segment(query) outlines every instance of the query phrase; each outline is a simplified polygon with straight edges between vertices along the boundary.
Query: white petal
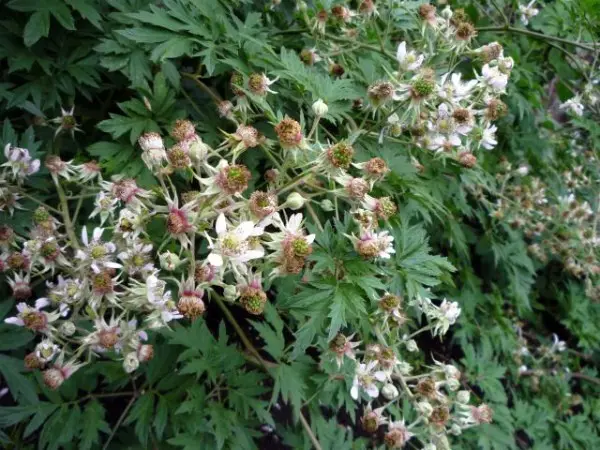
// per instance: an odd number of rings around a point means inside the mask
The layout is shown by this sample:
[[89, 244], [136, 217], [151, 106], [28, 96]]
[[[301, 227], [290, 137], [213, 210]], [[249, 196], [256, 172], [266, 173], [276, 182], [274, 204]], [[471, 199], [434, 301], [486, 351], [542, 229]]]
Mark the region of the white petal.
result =
[[357, 385], [353, 385], [350, 392], [351, 397], [355, 400], [358, 400], [358, 387]]
[[215, 224], [215, 231], [216, 231], [218, 235], [220, 235], [224, 234], [227, 230], [227, 226], [225, 217], [223, 213], [221, 213], [218, 217]]
[[379, 395], [379, 390], [377, 386], [373, 384], [368, 386], [367, 386], [365, 390], [368, 395], [373, 398], [377, 398]]
[[207, 261], [212, 265], [216, 267], [221, 267], [223, 264], [223, 258], [219, 254], [212, 252], [214, 253], [209, 254], [207, 258]]
[[29, 309], [28, 305], [24, 302], [21, 302], [16, 305], [17, 309], [20, 313]]
[[50, 302], [47, 298], [41, 298], [35, 301], [35, 308], [38, 310], [47, 306], [51, 303]]
[[88, 237], [87, 232], [87, 227], [84, 225], [81, 231], [81, 238], [84, 245], [87, 246], [89, 245]]
[[242, 262], [247, 261], [254, 259], [260, 258], [264, 256], [264, 249], [258, 249], [256, 250], [250, 250], [246, 252], [238, 258], [237, 259]]
[[396, 58], [401, 65], [404, 61], [406, 56], [406, 42], [404, 41], [399, 44], [397, 49]]
[[254, 223], [250, 221], [246, 221], [241, 223], [236, 227], [235, 231], [236, 237], [237, 235], [240, 239], [245, 240], [250, 236], [254, 228]]
[[24, 324], [23, 320], [17, 317], [9, 317], [11, 318], [7, 318], [3, 321], [6, 323], [15, 325], [20, 326], [24, 326]]

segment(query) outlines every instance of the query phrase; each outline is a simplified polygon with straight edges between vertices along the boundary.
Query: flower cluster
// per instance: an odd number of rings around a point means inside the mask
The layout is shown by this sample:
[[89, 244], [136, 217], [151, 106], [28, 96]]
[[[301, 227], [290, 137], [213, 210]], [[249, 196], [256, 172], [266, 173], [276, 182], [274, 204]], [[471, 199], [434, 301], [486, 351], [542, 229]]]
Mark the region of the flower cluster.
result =
[[[493, 413], [489, 406], [482, 404], [476, 407], [469, 404], [469, 391], [461, 390], [461, 373], [454, 365], [436, 362], [421, 374], [413, 374], [413, 367], [406, 359], [407, 353], [419, 351], [415, 337], [424, 331], [433, 330], [433, 334], [445, 334], [449, 326], [455, 322], [461, 312], [456, 303], [445, 300], [437, 307], [430, 298], [419, 297], [414, 301], [404, 302], [401, 296], [385, 293], [377, 303], [377, 309], [373, 314], [373, 321], [378, 342], [363, 344], [353, 340], [354, 335], [349, 336], [339, 333], [329, 343], [330, 354], [335, 360], [339, 369], [347, 358], [355, 364], [355, 373], [350, 392], [352, 398], [359, 402], [364, 399], [368, 401], [360, 421], [363, 431], [375, 434], [381, 426], [387, 427], [383, 440], [390, 448], [402, 448], [414, 435], [422, 442], [429, 442], [430, 448], [448, 448], [448, 434], [459, 435], [464, 430], [480, 424], [491, 422]], [[416, 416], [409, 425], [404, 419], [396, 420], [385, 416], [386, 411], [399, 399], [407, 400], [412, 405], [412, 414]], [[400, 330], [406, 328], [407, 312], [404, 308], [414, 308], [417, 313], [425, 315], [429, 320], [428, 324], [409, 335], [401, 335]], [[374, 409], [373, 403], [383, 403]]]

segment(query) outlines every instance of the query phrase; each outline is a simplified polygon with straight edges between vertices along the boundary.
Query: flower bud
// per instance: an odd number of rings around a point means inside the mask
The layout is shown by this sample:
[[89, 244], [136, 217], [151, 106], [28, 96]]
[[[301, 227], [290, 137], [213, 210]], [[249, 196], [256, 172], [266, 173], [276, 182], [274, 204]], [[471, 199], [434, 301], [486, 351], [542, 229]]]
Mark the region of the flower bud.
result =
[[305, 200], [303, 196], [296, 192], [292, 192], [287, 198], [285, 203], [285, 207], [287, 207], [293, 210], [297, 210], [301, 209], [304, 205], [305, 204]]
[[159, 256], [160, 265], [162, 269], [169, 271], [173, 271], [177, 269], [181, 262], [180, 258], [175, 254], [169, 251], [166, 251]]
[[206, 143], [205, 144], [201, 138], [197, 137], [190, 142], [188, 152], [189, 156], [193, 162], [198, 163], [204, 161], [208, 155], [210, 147]]
[[59, 388], [64, 382], [66, 378], [63, 373], [59, 368], [55, 367], [48, 369], [43, 372], [43, 378], [44, 382], [50, 389], [55, 390]]
[[529, 167], [526, 165], [520, 165], [516, 171], [517, 174], [521, 176], [526, 176], [529, 172]]
[[462, 434], [462, 430], [459, 424], [454, 423], [450, 428], [450, 434], [455, 435], [453, 436], [458, 436]]
[[429, 402], [425, 401], [420, 401], [422, 402], [418, 402], [416, 406], [418, 410], [421, 414], [427, 418], [430, 416], [433, 411], [433, 407], [432, 406]]
[[419, 350], [418, 346], [415, 340], [413, 338], [405, 343], [406, 347], [406, 349], [410, 352], [415, 352]]
[[399, 392], [395, 385], [389, 383], [384, 385], [381, 391], [382, 394], [384, 398], [390, 401], [399, 396]]
[[224, 289], [224, 297], [229, 301], [234, 301], [237, 297], [238, 295], [236, 286], [232, 285], [226, 285]]
[[76, 331], [76, 327], [74, 323], [70, 321], [66, 321], [61, 324], [61, 325], [59, 329], [61, 333], [65, 336], [72, 336]]
[[317, 101], [313, 103], [312, 108], [313, 112], [317, 117], [321, 117], [325, 116], [328, 112], [328, 106], [323, 100], [319, 99]]
[[321, 201], [320, 206], [323, 211], [330, 212], [334, 210], [334, 205], [332, 201], [328, 199], [325, 199]]
[[458, 391], [456, 397], [456, 402], [460, 403], [461, 404], [468, 404], [470, 400], [470, 395], [469, 391], [464, 390]]
[[145, 362], [149, 361], [153, 358], [154, 354], [154, 350], [153, 345], [147, 344], [140, 346], [137, 353], [138, 360], [141, 362]]
[[123, 363], [123, 367], [124, 369], [127, 373], [131, 373], [136, 370], [139, 366], [139, 360], [135, 352], [131, 352], [126, 355], [124, 360]]
[[446, 383], [446, 385], [450, 391], [455, 391], [459, 389], [461, 385], [458, 379], [454, 378], [450, 378]]

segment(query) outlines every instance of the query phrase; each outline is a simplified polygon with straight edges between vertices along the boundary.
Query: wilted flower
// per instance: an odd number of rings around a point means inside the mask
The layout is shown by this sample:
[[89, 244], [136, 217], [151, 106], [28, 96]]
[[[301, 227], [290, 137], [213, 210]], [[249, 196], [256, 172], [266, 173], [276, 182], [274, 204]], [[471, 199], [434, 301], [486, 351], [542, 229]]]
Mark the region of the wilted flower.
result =
[[415, 435], [409, 431], [405, 425], [404, 419], [402, 421], [389, 422], [388, 432], [384, 436], [384, 441], [388, 447], [400, 449]]
[[276, 82], [280, 77], [270, 80], [264, 73], [255, 73], [250, 75], [248, 81], [248, 85], [249, 91], [256, 95], [263, 96], [269, 93], [277, 93], [270, 89], [270, 86]]
[[354, 348], [360, 345], [360, 342], [352, 342], [353, 335], [347, 337], [341, 333], [339, 333], [329, 342], [329, 349], [336, 354], [336, 360], [338, 367], [341, 367], [344, 357], [345, 356], [355, 361]]

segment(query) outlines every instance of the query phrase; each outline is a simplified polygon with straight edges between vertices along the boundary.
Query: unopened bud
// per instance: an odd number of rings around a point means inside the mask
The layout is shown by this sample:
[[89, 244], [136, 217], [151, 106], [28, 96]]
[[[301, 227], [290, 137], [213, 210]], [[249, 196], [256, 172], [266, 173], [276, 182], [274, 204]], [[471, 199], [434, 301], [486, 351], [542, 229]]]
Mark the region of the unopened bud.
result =
[[389, 383], [384, 385], [381, 392], [384, 398], [391, 401], [393, 399], [399, 396], [399, 392], [395, 385]]
[[454, 425], [453, 423], [450, 429], [450, 433], [455, 436], [458, 436], [462, 434], [462, 430], [460, 426], [459, 425], [455, 423]]
[[285, 206], [293, 210], [298, 210], [304, 206], [305, 202], [304, 196], [303, 198], [301, 194], [294, 192], [287, 197], [285, 204]]
[[332, 201], [328, 199], [325, 199], [321, 201], [320, 206], [323, 211], [330, 212], [334, 210], [334, 205]]
[[128, 373], [131, 373], [136, 370], [139, 366], [139, 360], [135, 352], [131, 352], [126, 355], [125, 358], [123, 362], [123, 366], [124, 370]]
[[414, 339], [410, 339], [412, 340], [407, 341], [405, 345], [406, 345], [406, 349], [410, 352], [414, 352], [418, 351], [418, 346], [415, 340]]
[[229, 301], [233, 301], [237, 298], [238, 294], [236, 286], [232, 285], [226, 285], [224, 289], [224, 297]]
[[328, 112], [328, 106], [323, 100], [319, 99], [317, 101], [313, 103], [312, 108], [313, 111], [316, 116], [321, 117], [325, 116]]
[[70, 321], [66, 321], [61, 324], [61, 325], [59, 329], [61, 333], [65, 336], [72, 336], [76, 331], [76, 327], [74, 323]]
[[446, 383], [446, 385], [450, 391], [455, 391], [459, 389], [460, 388], [460, 384], [459, 380], [455, 378], [450, 378]]
[[180, 258], [175, 254], [169, 251], [159, 254], [159, 259], [161, 268], [168, 271], [172, 271], [176, 270], [181, 263]]
[[468, 404], [470, 400], [470, 395], [469, 391], [463, 390], [459, 391], [456, 396], [456, 401], [461, 404]]
[[429, 402], [425, 401], [420, 401], [422, 402], [418, 402], [416, 406], [418, 410], [421, 414], [427, 418], [431, 415], [433, 411], [433, 407], [432, 406]]

